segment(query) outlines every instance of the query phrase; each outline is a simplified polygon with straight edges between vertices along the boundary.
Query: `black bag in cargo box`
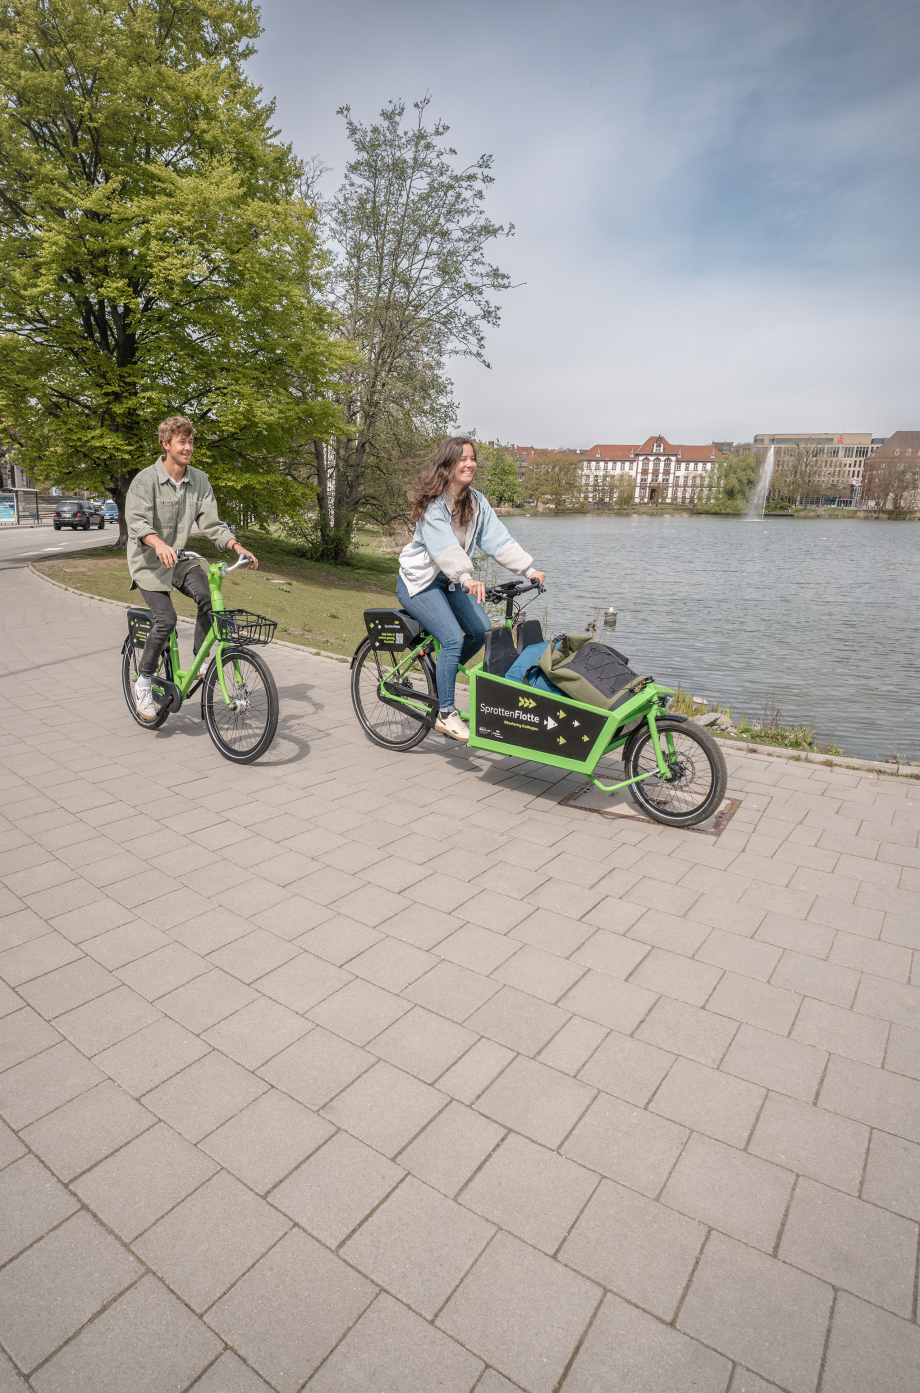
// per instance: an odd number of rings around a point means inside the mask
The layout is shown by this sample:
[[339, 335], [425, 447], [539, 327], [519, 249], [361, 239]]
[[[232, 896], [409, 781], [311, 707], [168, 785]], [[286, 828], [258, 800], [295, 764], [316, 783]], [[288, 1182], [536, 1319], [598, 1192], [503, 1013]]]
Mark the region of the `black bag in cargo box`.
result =
[[628, 659], [612, 647], [586, 636], [562, 635], [547, 646], [539, 660], [539, 666], [545, 676], [559, 688], [563, 695], [582, 703], [610, 710], [630, 697], [650, 680], [639, 675], [628, 666]]
[[368, 636], [375, 651], [393, 651], [400, 655], [410, 651], [415, 644], [421, 631], [421, 624], [405, 611], [393, 608], [374, 608], [363, 611]]

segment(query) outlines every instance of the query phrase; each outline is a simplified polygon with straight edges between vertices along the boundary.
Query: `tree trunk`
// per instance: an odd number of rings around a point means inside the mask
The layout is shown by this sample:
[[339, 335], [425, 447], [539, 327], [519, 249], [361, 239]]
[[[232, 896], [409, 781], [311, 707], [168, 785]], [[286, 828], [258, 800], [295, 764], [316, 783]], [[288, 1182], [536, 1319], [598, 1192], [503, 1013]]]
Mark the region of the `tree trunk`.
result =
[[129, 486], [138, 471], [133, 471], [130, 475], [120, 474], [112, 475], [110, 480], [109, 491], [118, 509], [119, 535], [113, 547], [117, 550], [126, 551], [127, 546], [128, 534], [126, 519], [126, 499]]

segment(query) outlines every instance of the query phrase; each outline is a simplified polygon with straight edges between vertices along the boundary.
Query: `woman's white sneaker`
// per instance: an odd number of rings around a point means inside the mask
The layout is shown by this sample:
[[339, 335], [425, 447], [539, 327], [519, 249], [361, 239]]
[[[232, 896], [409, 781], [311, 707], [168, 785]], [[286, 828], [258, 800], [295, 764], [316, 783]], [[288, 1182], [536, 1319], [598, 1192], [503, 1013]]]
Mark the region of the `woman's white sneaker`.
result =
[[456, 710], [447, 715], [439, 714], [435, 722], [435, 729], [456, 740], [466, 743], [469, 739], [469, 729]]
[[160, 712], [154, 701], [150, 687], [135, 685], [135, 694], [136, 708], [139, 715], [143, 720], [153, 722]]

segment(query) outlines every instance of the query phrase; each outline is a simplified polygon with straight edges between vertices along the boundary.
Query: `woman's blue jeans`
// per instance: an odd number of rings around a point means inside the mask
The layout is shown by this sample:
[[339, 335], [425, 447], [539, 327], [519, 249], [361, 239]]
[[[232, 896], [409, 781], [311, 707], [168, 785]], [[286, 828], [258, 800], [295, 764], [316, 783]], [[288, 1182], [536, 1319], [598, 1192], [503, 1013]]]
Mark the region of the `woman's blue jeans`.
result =
[[454, 586], [442, 572], [427, 589], [411, 597], [401, 577], [397, 583], [397, 597], [402, 607], [439, 641], [441, 648], [436, 667], [437, 688], [440, 710], [453, 710], [456, 677], [459, 664], [467, 662], [483, 645], [485, 634], [491, 630], [491, 620], [480, 604], [463, 590], [459, 582]]

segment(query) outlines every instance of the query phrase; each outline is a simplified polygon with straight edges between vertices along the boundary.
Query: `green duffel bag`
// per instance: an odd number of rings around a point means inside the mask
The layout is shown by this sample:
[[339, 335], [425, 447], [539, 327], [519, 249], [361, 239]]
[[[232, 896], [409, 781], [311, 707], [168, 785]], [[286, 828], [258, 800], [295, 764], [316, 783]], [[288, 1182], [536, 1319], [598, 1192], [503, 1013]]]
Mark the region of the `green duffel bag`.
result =
[[560, 635], [548, 645], [538, 661], [540, 669], [560, 690], [564, 696], [585, 704], [609, 710], [627, 700], [652, 679], [638, 674], [628, 666], [628, 659], [612, 647], [585, 635]]

